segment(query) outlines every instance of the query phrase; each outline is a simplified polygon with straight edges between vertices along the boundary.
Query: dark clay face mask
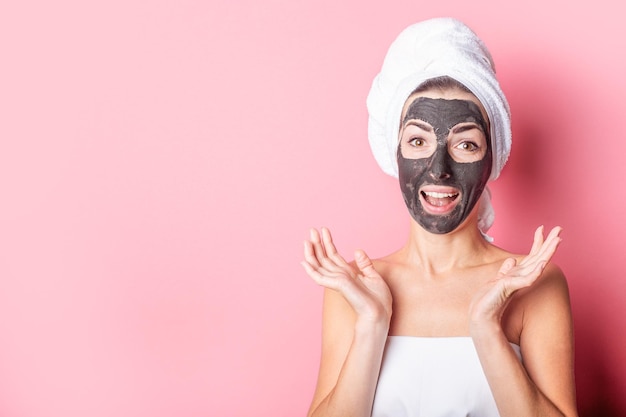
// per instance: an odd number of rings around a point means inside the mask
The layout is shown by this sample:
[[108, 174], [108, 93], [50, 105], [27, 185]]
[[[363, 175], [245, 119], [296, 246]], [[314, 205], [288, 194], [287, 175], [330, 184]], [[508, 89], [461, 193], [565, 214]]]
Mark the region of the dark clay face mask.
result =
[[[466, 219], [478, 201], [490, 176], [492, 164], [492, 153], [487, 123], [479, 108], [474, 102], [467, 100], [453, 100], [419, 97], [410, 104], [402, 124], [405, 127], [411, 120], [425, 122], [433, 128], [436, 136], [436, 148], [430, 156], [412, 159], [403, 157], [402, 149], [404, 138], [400, 141], [397, 152], [400, 185], [405, 202], [413, 218], [426, 230], [432, 233], [443, 234], [453, 231]], [[456, 162], [450, 154], [448, 140], [451, 129], [461, 123], [475, 123], [485, 136], [487, 149], [482, 159], [471, 162]], [[405, 143], [404, 146], [412, 146]]]

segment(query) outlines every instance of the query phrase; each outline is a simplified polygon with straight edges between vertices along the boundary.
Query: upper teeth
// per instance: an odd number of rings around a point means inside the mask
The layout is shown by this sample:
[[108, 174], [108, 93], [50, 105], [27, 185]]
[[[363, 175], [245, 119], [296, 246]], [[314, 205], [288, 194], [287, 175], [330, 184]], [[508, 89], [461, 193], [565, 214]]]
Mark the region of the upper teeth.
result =
[[424, 192], [424, 194], [430, 197], [437, 198], [450, 198], [455, 196], [457, 194], [455, 193], [449, 193], [429, 192]]

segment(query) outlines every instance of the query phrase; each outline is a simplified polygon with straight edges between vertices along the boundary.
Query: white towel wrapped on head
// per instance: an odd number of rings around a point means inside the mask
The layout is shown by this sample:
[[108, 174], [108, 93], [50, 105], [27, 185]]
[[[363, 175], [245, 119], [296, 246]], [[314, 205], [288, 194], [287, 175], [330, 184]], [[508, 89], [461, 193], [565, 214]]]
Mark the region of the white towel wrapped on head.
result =
[[[509, 156], [511, 144], [510, 109], [507, 101], [498, 83], [492, 58], [484, 43], [467, 25], [453, 18], [435, 18], [412, 25], [402, 31], [389, 48], [380, 72], [374, 79], [367, 101], [369, 116], [368, 130], [369, 142], [376, 160], [384, 172], [394, 177], [398, 177], [397, 150], [402, 108], [410, 94], [426, 80], [443, 76], [451, 77], [465, 86], [479, 99], [489, 117], [493, 164], [490, 181], [498, 177]], [[494, 216], [487, 188], [480, 202], [479, 224], [483, 233], [492, 225]]]

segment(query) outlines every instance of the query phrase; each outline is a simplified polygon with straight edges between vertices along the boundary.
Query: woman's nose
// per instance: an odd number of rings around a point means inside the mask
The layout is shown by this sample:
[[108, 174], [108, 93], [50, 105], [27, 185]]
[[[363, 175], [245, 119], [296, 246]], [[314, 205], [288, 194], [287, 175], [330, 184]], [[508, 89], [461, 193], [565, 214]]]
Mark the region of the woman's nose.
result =
[[449, 156], [446, 150], [438, 149], [433, 154], [429, 172], [430, 176], [435, 180], [447, 179], [451, 177], [451, 172], [449, 160]]

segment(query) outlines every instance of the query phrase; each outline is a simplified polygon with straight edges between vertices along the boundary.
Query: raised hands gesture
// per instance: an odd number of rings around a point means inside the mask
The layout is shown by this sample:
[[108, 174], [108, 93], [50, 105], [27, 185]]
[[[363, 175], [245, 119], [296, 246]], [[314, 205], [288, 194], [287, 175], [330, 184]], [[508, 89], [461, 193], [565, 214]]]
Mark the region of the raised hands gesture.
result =
[[355, 251], [355, 263], [349, 263], [338, 253], [334, 244], [329, 230], [322, 227], [321, 234], [315, 229], [310, 230], [310, 240], [304, 241], [304, 259], [301, 263], [309, 276], [318, 284], [341, 293], [356, 313], [358, 318], [365, 320], [390, 320], [392, 311], [392, 298], [389, 288], [381, 276], [376, 272], [369, 257], [361, 250]]
[[477, 292], [470, 306], [470, 324], [475, 325], [483, 323], [498, 323], [508, 303], [515, 292], [521, 289], [532, 286], [541, 275], [554, 254], [561, 239], [559, 235], [561, 231], [560, 227], [553, 228], [545, 239], [543, 235], [544, 229], [541, 225], [535, 232], [533, 244], [529, 254], [519, 262], [513, 258], [509, 258], [504, 261], [496, 277]]

